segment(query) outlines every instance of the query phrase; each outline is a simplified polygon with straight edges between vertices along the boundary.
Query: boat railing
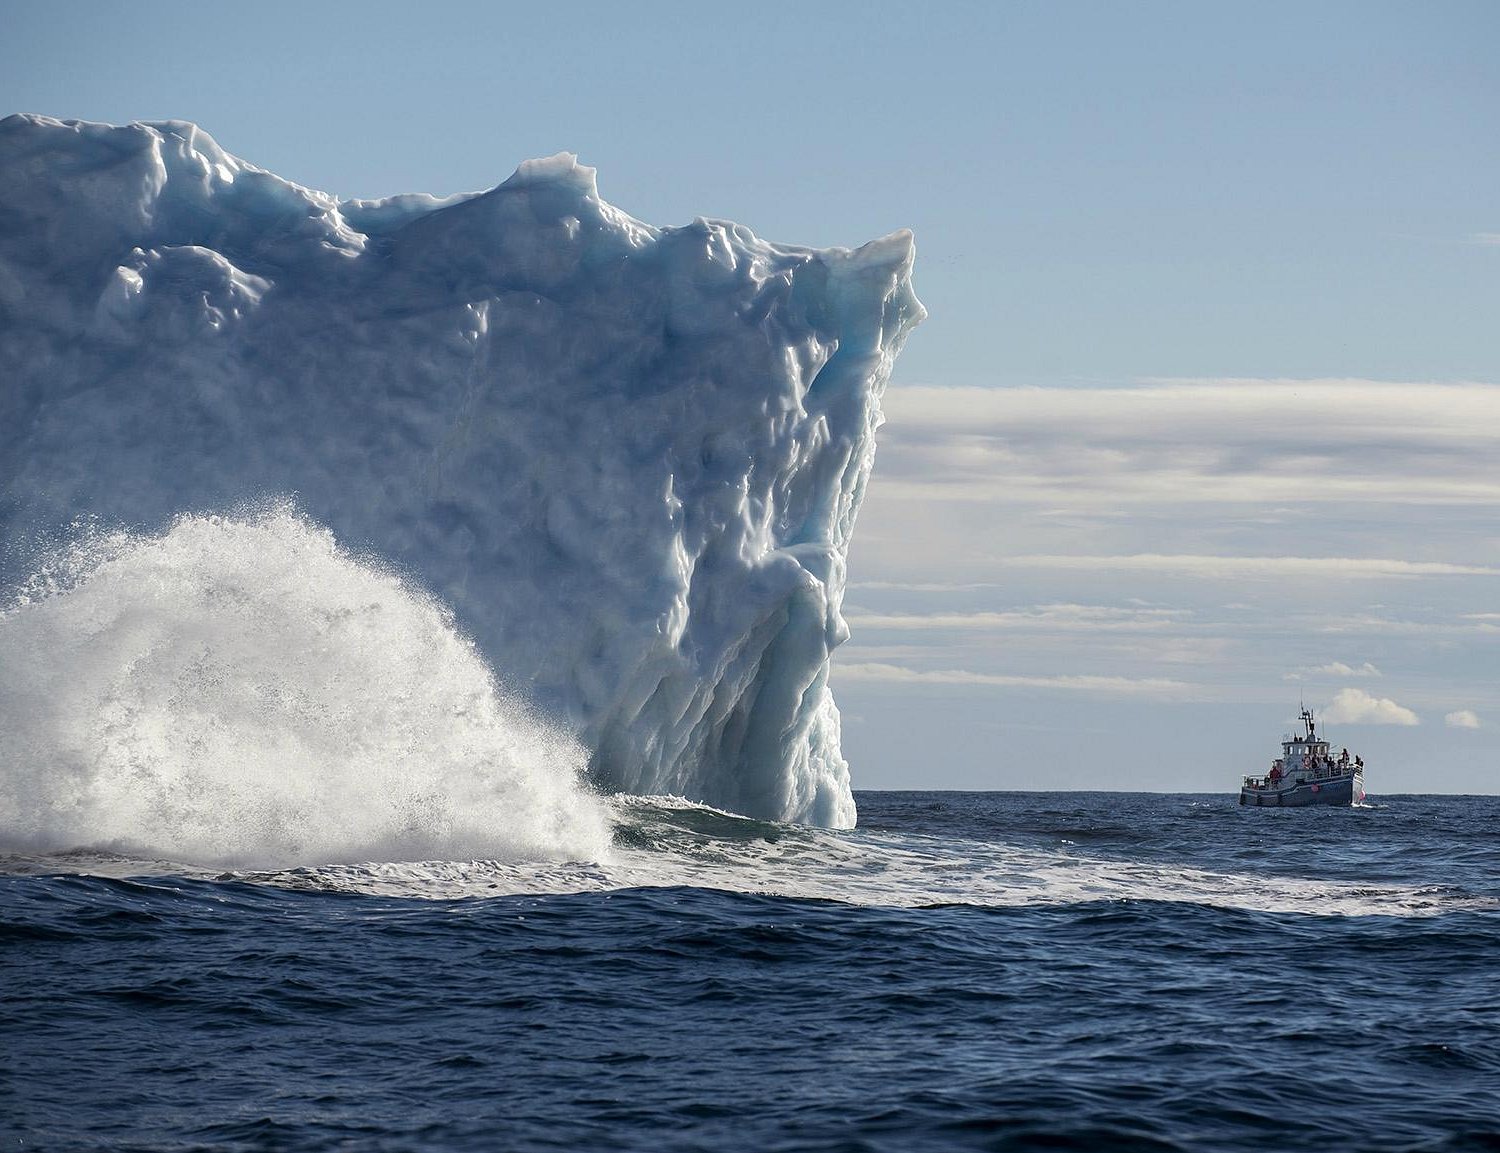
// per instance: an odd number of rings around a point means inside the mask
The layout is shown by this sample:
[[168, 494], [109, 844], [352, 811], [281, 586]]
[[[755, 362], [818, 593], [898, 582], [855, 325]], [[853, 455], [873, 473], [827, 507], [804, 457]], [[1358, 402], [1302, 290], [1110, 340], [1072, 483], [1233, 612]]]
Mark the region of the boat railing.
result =
[[1331, 764], [1320, 764], [1310, 770], [1284, 770], [1273, 785], [1269, 775], [1258, 776], [1245, 775], [1243, 788], [1262, 789], [1281, 786], [1298, 780], [1319, 782], [1348, 777], [1363, 766], [1353, 756], [1347, 762], [1335, 758]]

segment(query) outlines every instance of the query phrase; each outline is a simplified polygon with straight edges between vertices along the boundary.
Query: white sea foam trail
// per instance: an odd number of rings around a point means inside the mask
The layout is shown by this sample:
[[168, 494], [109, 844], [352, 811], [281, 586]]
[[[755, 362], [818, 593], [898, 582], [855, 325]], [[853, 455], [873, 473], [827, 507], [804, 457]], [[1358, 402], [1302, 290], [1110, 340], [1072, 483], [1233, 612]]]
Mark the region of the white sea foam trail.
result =
[[82, 846], [160, 855], [187, 862], [268, 866], [424, 858], [598, 860], [607, 852], [611, 830], [604, 806], [580, 784], [587, 757], [582, 747], [499, 690], [489, 669], [443, 607], [395, 575], [344, 551], [329, 532], [284, 505], [241, 516], [183, 516], [161, 536], [97, 535], [57, 555], [0, 614], [0, 841], [6, 850], [47, 852]]
[[[889, 830], [830, 830], [749, 819], [674, 798], [616, 795], [608, 800], [616, 826], [614, 852], [599, 862], [456, 860], [384, 862], [239, 872], [240, 879], [305, 890], [350, 892], [404, 899], [462, 899], [683, 887], [890, 908], [954, 905], [1033, 908], [1091, 903], [1166, 902], [1282, 914], [1322, 916], [1434, 916], [1451, 912], [1500, 912], [1500, 899], [1447, 886], [1389, 882], [1375, 885], [1327, 877], [1281, 875], [1142, 858], [1093, 856], [1056, 848]], [[159, 870], [141, 862], [70, 853], [65, 867], [70, 871], [132, 877]], [[58, 859], [0, 860], [0, 869], [15, 872], [55, 872]]]

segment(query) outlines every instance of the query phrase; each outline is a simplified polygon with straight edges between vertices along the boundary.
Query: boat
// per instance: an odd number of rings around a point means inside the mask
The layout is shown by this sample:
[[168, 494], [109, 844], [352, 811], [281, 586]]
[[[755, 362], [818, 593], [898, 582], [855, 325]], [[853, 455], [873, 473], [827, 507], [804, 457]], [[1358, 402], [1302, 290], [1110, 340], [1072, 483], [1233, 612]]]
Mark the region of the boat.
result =
[[1314, 712], [1304, 707], [1299, 715], [1305, 730], [1302, 735], [1289, 735], [1282, 740], [1283, 755], [1274, 761], [1265, 777], [1245, 776], [1238, 802], [1243, 806], [1301, 806], [1318, 805], [1351, 806], [1364, 801], [1363, 759], [1351, 755], [1346, 747], [1335, 757], [1329, 742], [1317, 734]]

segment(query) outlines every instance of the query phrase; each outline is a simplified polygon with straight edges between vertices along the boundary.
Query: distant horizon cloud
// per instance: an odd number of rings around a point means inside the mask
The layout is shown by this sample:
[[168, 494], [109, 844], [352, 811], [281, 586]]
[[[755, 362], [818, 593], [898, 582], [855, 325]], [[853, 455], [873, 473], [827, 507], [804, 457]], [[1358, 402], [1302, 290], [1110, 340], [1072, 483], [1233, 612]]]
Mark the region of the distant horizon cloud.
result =
[[1231, 501], [1294, 507], [1337, 500], [1409, 504], [1500, 504], [1500, 478], [1491, 467], [1492, 447], [1500, 437], [1500, 384], [1485, 382], [1420, 382], [1359, 379], [1147, 378], [1109, 387], [1087, 388], [891, 386], [881, 402], [886, 415], [878, 482], [887, 496], [914, 500], [991, 501], [1009, 504], [1046, 500], [1062, 507], [1170, 502], [1187, 505]]
[[1421, 723], [1416, 713], [1388, 698], [1377, 698], [1359, 688], [1346, 688], [1339, 691], [1330, 703], [1321, 710], [1320, 719], [1330, 724], [1357, 724], [1415, 726]]
[[[841, 698], [875, 716], [899, 695], [986, 694], [1001, 711], [1028, 697], [1039, 710], [1062, 710], [1070, 700], [1149, 713], [1184, 700], [1217, 716], [1299, 698], [1326, 707], [1329, 722], [1365, 726], [1386, 746], [1484, 743], [1500, 726], [1468, 731], [1443, 716], [1494, 684], [1493, 640], [1500, 632], [1500, 549], [1493, 532], [1500, 496], [1493, 446], [1500, 441], [1500, 385], [1343, 380], [1159, 380], [1106, 387], [889, 388], [875, 471], [850, 562], [852, 583], [843, 610], [854, 635], [831, 674]], [[1064, 682], [1052, 676], [1063, 670], [1110, 675], [1105, 680]]]
[[1107, 555], [1066, 555], [1058, 554], [1024, 555], [995, 558], [995, 563], [1007, 567], [1164, 572], [1186, 576], [1204, 576], [1216, 579], [1238, 576], [1259, 579], [1291, 576], [1354, 579], [1377, 579], [1398, 577], [1455, 576], [1500, 576], [1500, 567], [1442, 562], [1409, 561], [1391, 558], [1356, 557], [1268, 556], [1139, 553]]
[[1180, 699], [1196, 692], [1195, 687], [1185, 682], [1162, 678], [1140, 678], [1087, 674], [1032, 675], [996, 674], [959, 669], [922, 670], [881, 662], [853, 662], [833, 665], [832, 677], [834, 682], [873, 682], [916, 685], [972, 686], [1041, 689], [1100, 693], [1110, 695], [1157, 695]]
[[851, 590], [890, 591], [925, 593], [963, 593], [981, 591], [998, 587], [997, 582], [987, 581], [953, 582], [923, 581], [863, 580], [865, 581], [851, 581], [846, 584], [846, 589]]
[[1125, 608], [1099, 605], [1051, 604], [1010, 611], [986, 611], [967, 613], [849, 612], [846, 619], [851, 628], [894, 631], [935, 630], [968, 631], [988, 631], [1022, 629], [1042, 629], [1104, 631], [1124, 631], [1157, 630], [1171, 626], [1190, 614], [1187, 610], [1159, 608]]
[[1500, 247], [1500, 232], [1477, 232], [1471, 234], [1469, 238], [1471, 243], [1483, 247]]
[[1447, 713], [1444, 718], [1446, 725], [1451, 728], [1472, 729], [1478, 729], [1482, 727], [1481, 719], [1473, 711], [1464, 709]]
[[1335, 661], [1325, 665], [1302, 669], [1284, 674], [1282, 679], [1292, 681], [1301, 680], [1310, 675], [1323, 675], [1343, 677], [1382, 677], [1382, 672], [1368, 661], [1355, 668], [1343, 662]]

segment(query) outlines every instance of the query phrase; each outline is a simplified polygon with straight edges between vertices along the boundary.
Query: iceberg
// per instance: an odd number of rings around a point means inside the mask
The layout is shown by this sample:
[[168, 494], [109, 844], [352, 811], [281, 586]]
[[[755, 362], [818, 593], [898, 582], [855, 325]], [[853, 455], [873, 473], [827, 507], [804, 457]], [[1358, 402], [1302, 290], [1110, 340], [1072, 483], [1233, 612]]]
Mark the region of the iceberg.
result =
[[354, 552], [385, 562], [443, 602], [506, 687], [566, 724], [584, 745], [592, 778], [606, 790], [675, 795], [756, 817], [849, 827], [856, 817], [828, 675], [830, 653], [848, 636], [841, 611], [847, 549], [872, 467], [882, 392], [904, 340], [925, 314], [912, 289], [913, 238], [902, 231], [853, 250], [770, 244], [735, 223], [702, 218], [675, 229], [648, 226], [599, 199], [594, 172], [568, 153], [523, 163], [507, 181], [482, 194], [343, 200], [296, 185], [230, 155], [197, 126], [180, 121], [112, 126], [23, 115], [0, 122], [0, 584], [13, 588], [81, 522], [158, 533], [182, 516], [216, 514], [283, 497]]

